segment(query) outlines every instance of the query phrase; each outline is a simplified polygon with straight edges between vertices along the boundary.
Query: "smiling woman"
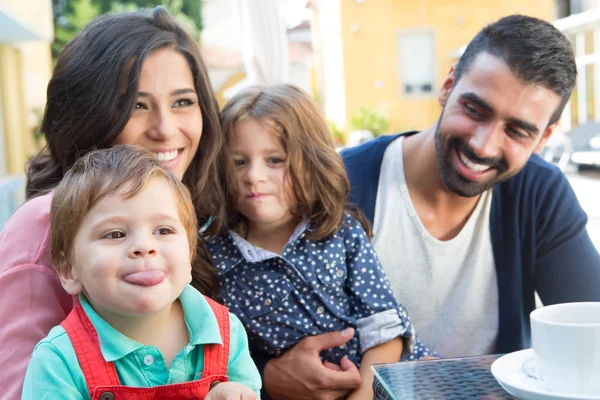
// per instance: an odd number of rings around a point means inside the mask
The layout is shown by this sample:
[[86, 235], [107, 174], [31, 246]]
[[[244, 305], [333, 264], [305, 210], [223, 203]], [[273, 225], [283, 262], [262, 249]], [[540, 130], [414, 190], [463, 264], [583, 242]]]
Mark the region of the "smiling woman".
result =
[[142, 66], [139, 81], [139, 88], [137, 102], [129, 120], [115, 142], [119, 144], [135, 144], [150, 149], [164, 165], [173, 171], [178, 178], [182, 179], [198, 148], [202, 133], [203, 121], [191, 70], [184, 56], [171, 48], [165, 48], [156, 51], [148, 56]]
[[[211, 221], [208, 233], [220, 231], [228, 208], [226, 189], [231, 186], [217, 174], [230, 168], [223, 160], [223, 140], [219, 126], [217, 105], [197, 45], [169, 16], [160, 6], [150, 14], [130, 13], [102, 16], [92, 22], [66, 46], [58, 58], [47, 92], [47, 102], [41, 130], [48, 145], [32, 159], [27, 172], [27, 196], [30, 200], [16, 212], [0, 234], [0, 340], [0, 364], [6, 366], [0, 374], [0, 384], [7, 399], [19, 398], [26, 367], [35, 344], [68, 315], [75, 301], [60, 285], [49, 256], [49, 209], [55, 187], [78, 158], [94, 149], [111, 147], [116, 144], [135, 144], [148, 149], [185, 184], [191, 192], [199, 228]], [[211, 296], [217, 294], [217, 283], [202, 240], [196, 249], [198, 254], [192, 266], [192, 284], [204, 294]], [[160, 199], [152, 199], [151, 204], [157, 205]]]

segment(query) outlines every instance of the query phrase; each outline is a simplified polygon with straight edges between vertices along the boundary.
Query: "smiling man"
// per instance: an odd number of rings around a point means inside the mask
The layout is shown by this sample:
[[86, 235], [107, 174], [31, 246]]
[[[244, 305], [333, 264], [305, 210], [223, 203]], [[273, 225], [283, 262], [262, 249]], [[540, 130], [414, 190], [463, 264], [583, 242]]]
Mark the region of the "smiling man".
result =
[[529, 314], [535, 307], [534, 292], [538, 292], [544, 304], [578, 301], [600, 301], [600, 256], [589, 239], [586, 229], [587, 219], [563, 173], [533, 154], [542, 149], [556, 127], [576, 81], [576, 65], [569, 40], [549, 23], [525, 16], [510, 16], [484, 28], [470, 43], [458, 63], [452, 67], [441, 88], [439, 101], [443, 108], [440, 118], [434, 125], [422, 131], [384, 137], [342, 152], [352, 185], [351, 201], [357, 204], [374, 224], [374, 245], [399, 300], [406, 305], [422, 340], [444, 357], [514, 351], [530, 346]]

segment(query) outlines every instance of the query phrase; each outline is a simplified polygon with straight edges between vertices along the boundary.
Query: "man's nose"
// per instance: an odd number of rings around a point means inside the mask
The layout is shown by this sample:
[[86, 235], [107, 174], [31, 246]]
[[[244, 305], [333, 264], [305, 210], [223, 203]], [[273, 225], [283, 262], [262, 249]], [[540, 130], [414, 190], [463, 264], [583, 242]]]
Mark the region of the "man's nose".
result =
[[477, 127], [477, 128], [469, 141], [469, 145], [478, 158], [496, 158], [501, 152], [502, 142], [504, 139], [504, 128], [502, 124], [496, 123], [490, 123]]

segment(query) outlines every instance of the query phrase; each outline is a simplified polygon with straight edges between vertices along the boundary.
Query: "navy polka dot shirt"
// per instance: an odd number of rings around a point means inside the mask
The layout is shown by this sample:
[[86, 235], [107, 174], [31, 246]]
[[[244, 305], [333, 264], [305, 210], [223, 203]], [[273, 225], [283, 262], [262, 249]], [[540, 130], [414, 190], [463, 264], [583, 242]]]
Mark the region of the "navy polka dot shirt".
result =
[[277, 356], [307, 336], [342, 330], [348, 327], [355, 327], [355, 337], [342, 347], [326, 350], [321, 353], [321, 359], [338, 363], [344, 355], [359, 366], [364, 351], [398, 337], [404, 337], [408, 359], [416, 359], [432, 353], [413, 337], [413, 330], [406, 309], [397, 302], [366, 234], [359, 222], [347, 213], [342, 229], [325, 239], [314, 241], [306, 237], [310, 228], [306, 220], [298, 226], [280, 255], [254, 246], [234, 232], [208, 241], [207, 245], [220, 278], [221, 293], [224, 303], [243, 323], [248, 333], [252, 348]]

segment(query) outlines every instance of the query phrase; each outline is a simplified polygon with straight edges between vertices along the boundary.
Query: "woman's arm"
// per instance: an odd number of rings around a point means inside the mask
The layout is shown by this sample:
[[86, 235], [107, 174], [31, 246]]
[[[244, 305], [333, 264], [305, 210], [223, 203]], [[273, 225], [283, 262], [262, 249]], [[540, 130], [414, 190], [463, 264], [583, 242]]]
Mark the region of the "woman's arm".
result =
[[73, 304], [73, 298], [64, 291], [53, 271], [43, 266], [37, 265], [23, 265], [14, 268], [0, 276], [0, 344], [0, 363], [3, 367], [0, 371], [0, 389], [2, 393], [2, 398], [7, 400], [20, 399], [25, 372], [35, 345], [48, 334], [51, 328], [59, 324], [65, 319]]
[[348, 396], [347, 400], [353, 400], [370, 399], [373, 395], [372, 391], [373, 375], [371, 368], [372, 364], [376, 363], [399, 362], [403, 347], [403, 342], [401, 338], [397, 338], [367, 350], [364, 354], [361, 362], [360, 373], [362, 380], [361, 386], [355, 390]]
[[51, 328], [61, 323], [73, 307], [73, 297], [64, 291], [52, 267], [48, 248], [49, 244], [49, 209], [52, 196], [48, 194], [34, 199], [26, 203], [15, 212], [0, 233], [0, 366], [0, 392], [3, 399], [20, 399], [26, 369], [35, 345], [48, 334]]

